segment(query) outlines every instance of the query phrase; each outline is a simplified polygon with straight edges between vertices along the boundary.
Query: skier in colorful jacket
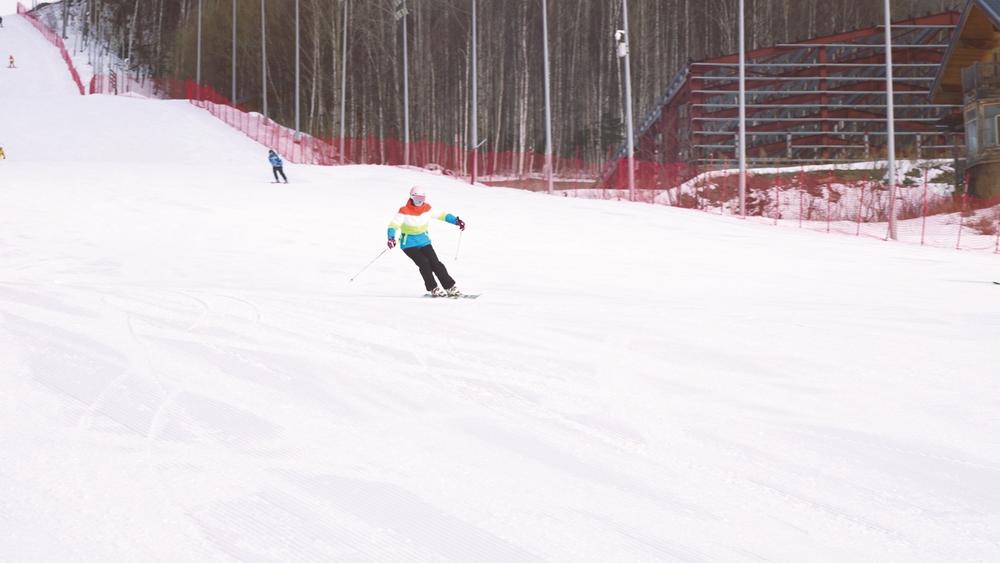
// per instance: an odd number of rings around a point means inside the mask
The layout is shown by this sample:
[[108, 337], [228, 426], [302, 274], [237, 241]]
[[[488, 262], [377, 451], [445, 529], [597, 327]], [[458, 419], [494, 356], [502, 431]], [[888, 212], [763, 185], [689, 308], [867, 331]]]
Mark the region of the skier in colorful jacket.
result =
[[[401, 207], [389, 226], [387, 246], [390, 250], [396, 246], [396, 232], [401, 234], [399, 244], [404, 253], [417, 265], [427, 290], [433, 297], [460, 297], [461, 293], [444, 265], [437, 257], [428, 234], [428, 227], [431, 219], [441, 220], [457, 226], [464, 231], [465, 223], [458, 217], [449, 213], [433, 211], [431, 206], [426, 201], [426, 196], [423, 188], [416, 186], [410, 190], [408, 203]], [[438, 279], [445, 290], [439, 287]]]
[[272, 166], [275, 182], [277, 184], [279, 172], [285, 183], [289, 183], [283, 169], [283, 162], [279, 155], [273, 150], [269, 150], [268, 155], [268, 159]]

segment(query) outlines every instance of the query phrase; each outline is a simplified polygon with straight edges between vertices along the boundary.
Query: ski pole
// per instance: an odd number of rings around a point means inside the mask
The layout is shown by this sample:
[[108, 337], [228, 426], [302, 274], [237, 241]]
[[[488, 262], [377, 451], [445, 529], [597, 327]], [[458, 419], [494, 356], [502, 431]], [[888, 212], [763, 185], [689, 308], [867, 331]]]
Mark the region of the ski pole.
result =
[[373, 259], [363, 268], [356, 274], [350, 278], [349, 282], [352, 282], [365, 271], [380, 258], [390, 249], [386, 248]]
[[464, 230], [463, 229], [460, 233], [457, 245], [455, 259], [456, 263], [459, 257], [459, 253], [462, 239], [462, 235], [464, 234]]

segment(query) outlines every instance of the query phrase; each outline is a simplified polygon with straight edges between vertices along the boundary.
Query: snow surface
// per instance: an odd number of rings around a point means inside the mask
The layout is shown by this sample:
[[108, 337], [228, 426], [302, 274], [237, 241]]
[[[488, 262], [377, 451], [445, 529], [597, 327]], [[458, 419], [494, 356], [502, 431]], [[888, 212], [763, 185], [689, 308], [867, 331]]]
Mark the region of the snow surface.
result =
[[[290, 185], [272, 185], [264, 149], [187, 103], [76, 95], [54, 48], [38, 50], [23, 21], [0, 32], [0, 53], [15, 44], [26, 65], [15, 74], [0, 70], [1, 139], [10, 159], [0, 162], [0, 555], [14, 561], [935, 561], [1000, 560], [1000, 372], [996, 348], [1000, 331], [1000, 257], [783, 229], [662, 206], [562, 198], [510, 189], [471, 187], [444, 177], [393, 168], [288, 166]], [[354, 283], [346, 281], [383, 249], [386, 224], [414, 182], [427, 186], [431, 204], [460, 214], [469, 226], [461, 241], [453, 226], [433, 225], [435, 246], [462, 288], [484, 297], [460, 301], [425, 299], [415, 267], [397, 250], [387, 253]]]
[[0, 0], [0, 15], [5, 17], [9, 15], [13, 16], [16, 12], [17, 4], [17, 0]]

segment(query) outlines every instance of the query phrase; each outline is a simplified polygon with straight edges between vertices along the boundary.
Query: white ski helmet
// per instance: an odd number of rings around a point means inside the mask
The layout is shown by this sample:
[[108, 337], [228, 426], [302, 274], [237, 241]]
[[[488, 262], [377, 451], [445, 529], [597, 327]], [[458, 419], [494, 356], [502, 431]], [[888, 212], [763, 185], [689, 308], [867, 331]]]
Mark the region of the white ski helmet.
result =
[[416, 203], [422, 203], [426, 196], [425, 191], [422, 187], [418, 186], [413, 186], [409, 193], [410, 198]]

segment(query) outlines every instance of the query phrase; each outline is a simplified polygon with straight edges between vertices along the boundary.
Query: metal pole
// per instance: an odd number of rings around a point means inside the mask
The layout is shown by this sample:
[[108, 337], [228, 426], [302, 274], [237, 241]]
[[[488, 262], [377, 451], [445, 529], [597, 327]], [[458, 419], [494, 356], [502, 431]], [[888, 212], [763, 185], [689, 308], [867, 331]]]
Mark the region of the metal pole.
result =
[[230, 100], [234, 106], [236, 103], [236, 75], [237, 53], [237, 21], [236, 0], [232, 0], [232, 5], [232, 81], [231, 96]]
[[629, 41], [628, 16], [627, 0], [622, 0], [624, 40], [625, 92], [626, 104], [626, 127], [628, 162], [629, 200], [634, 202], [635, 196], [634, 137], [633, 126], [632, 95], [629, 50], [630, 50]]
[[201, 78], [202, 28], [202, 0], [198, 0], [197, 43], [196, 68], [196, 84], [200, 93]]
[[295, 95], [295, 139], [299, 140], [301, 128], [300, 117], [300, 108], [301, 104], [300, 95], [300, 0], [295, 0]]
[[384, 249], [374, 258], [358, 272], [348, 280], [352, 282], [364, 272], [379, 259], [386, 253], [391, 249], [388, 248]]
[[404, 166], [410, 165], [410, 150], [409, 146], [410, 140], [409, 117], [409, 99], [408, 76], [408, 44], [407, 17], [405, 4], [404, 0], [404, 14], [402, 18], [403, 34], [403, 68], [404, 106]]
[[885, 0], [884, 4], [885, 20], [885, 54], [886, 76], [888, 159], [888, 178], [891, 201], [890, 205], [888, 237], [893, 240], [897, 240], [897, 234], [895, 212], [896, 182], [895, 159], [895, 147], [894, 106], [892, 55], [892, 26], [890, 0]]
[[552, 134], [551, 111], [550, 76], [550, 67], [548, 33], [547, 14], [547, 0], [542, 0], [542, 10], [544, 53], [544, 82], [545, 104], [546, 132], [546, 166], [548, 194], [554, 194], [553, 169], [553, 157]]
[[261, 0], [261, 51], [262, 55], [261, 59], [262, 67], [262, 109], [265, 120], [268, 116], [267, 77], [267, 62], [266, 39], [266, 0]]
[[347, 54], [348, 8], [349, 0], [343, 0], [344, 8], [343, 12], [342, 37], [342, 69], [341, 92], [340, 131], [340, 158], [341, 164], [346, 164], [345, 147], [345, 133], [346, 101], [347, 69]]
[[746, 131], [746, 84], [745, 75], [746, 63], [745, 40], [745, 0], [739, 0], [739, 137], [738, 141], [739, 159], [739, 200], [741, 217], [746, 218], [746, 187], [747, 179], [746, 142], [747, 138]]
[[472, 107], [471, 114], [472, 175], [471, 180], [472, 185], [476, 183], [478, 174], [478, 131], [477, 122], [478, 110], [477, 99], [478, 95], [477, 74], [477, 33], [476, 29], [477, 21], [477, 0], [472, 0], [472, 44], [471, 48], [472, 58], [472, 98], [471, 103]]

